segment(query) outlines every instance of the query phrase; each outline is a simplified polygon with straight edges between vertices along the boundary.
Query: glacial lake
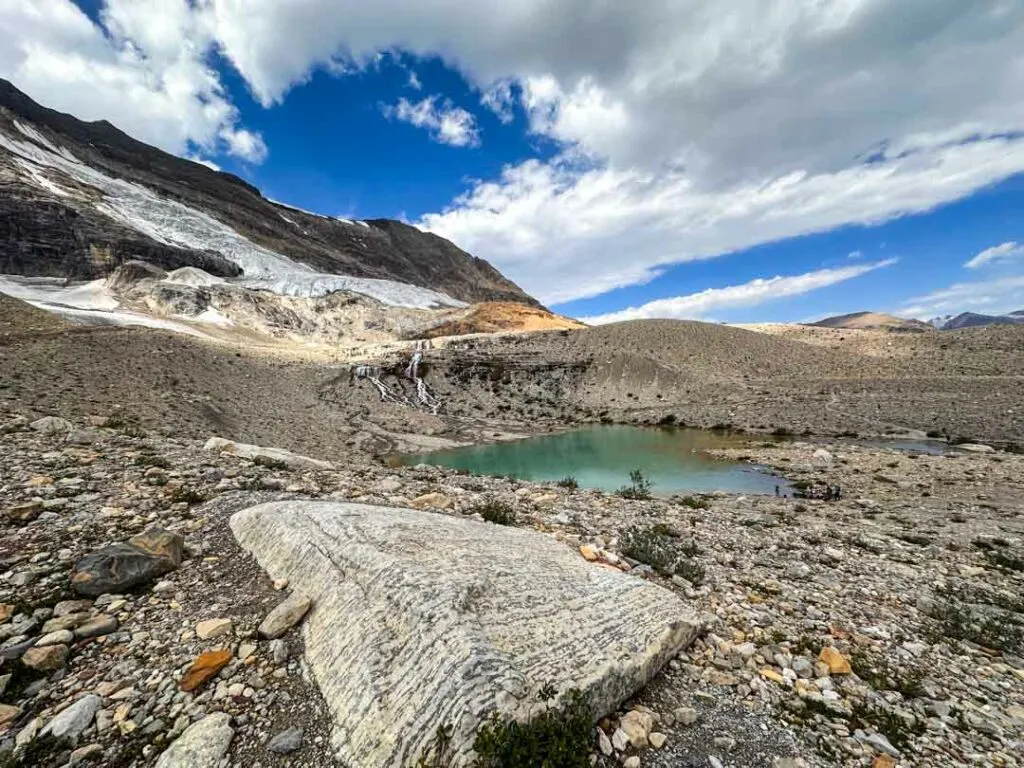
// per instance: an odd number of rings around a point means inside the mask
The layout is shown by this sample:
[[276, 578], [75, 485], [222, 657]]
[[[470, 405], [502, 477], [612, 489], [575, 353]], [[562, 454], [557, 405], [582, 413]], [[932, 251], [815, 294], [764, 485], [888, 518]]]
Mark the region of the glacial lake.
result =
[[746, 463], [720, 459], [704, 452], [710, 449], [743, 446], [749, 438], [697, 429], [672, 428], [664, 429], [623, 426], [595, 426], [574, 431], [494, 444], [480, 445], [398, 457], [404, 465], [431, 464], [467, 471], [475, 475], [509, 475], [535, 482], [555, 482], [568, 476], [574, 476], [580, 487], [611, 491], [629, 483], [629, 472], [638, 469], [653, 482], [652, 493], [658, 496], [718, 491], [773, 495], [777, 485], [786, 490], [789, 484], [782, 478], [770, 474], [767, 469]]

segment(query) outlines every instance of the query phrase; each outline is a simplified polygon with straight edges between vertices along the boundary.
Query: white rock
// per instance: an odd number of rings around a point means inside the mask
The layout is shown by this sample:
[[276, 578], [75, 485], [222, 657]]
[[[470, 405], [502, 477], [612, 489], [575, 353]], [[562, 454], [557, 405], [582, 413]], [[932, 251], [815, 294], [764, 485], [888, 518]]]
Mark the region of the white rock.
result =
[[312, 605], [311, 600], [303, 594], [293, 592], [290, 596], [283, 601], [268, 614], [260, 625], [258, 630], [261, 636], [270, 639], [276, 639], [282, 636], [290, 629], [301, 621]]
[[160, 756], [156, 764], [156, 768], [218, 768], [222, 759], [227, 752], [234, 734], [228, 714], [219, 712], [207, 715], [201, 720], [188, 727]]
[[57, 738], [73, 738], [78, 736], [90, 725], [100, 706], [101, 700], [99, 696], [91, 694], [81, 698], [59, 713], [43, 728], [41, 735]]
[[421, 756], [435, 736], [439, 713], [463, 713], [452, 734], [453, 768], [468, 765], [479, 720], [492, 712], [523, 718], [536, 708], [536, 691], [549, 684], [558, 692], [580, 687], [596, 711], [610, 711], [646, 683], [661, 666], [692, 641], [699, 627], [684, 603], [671, 592], [643, 580], [592, 565], [563, 544], [536, 531], [480, 523], [441, 514], [361, 505], [296, 501], [266, 504], [236, 513], [230, 520], [235, 537], [274, 578], [285, 578], [316, 605], [303, 626], [307, 660], [335, 721], [331, 744], [339, 761], [367, 768], [390, 767]]
[[222, 636], [231, 632], [232, 628], [232, 620], [225, 618], [207, 620], [200, 622], [196, 625], [195, 630], [197, 637], [202, 640], [211, 639]]
[[204, 449], [211, 452], [224, 453], [252, 460], [262, 459], [282, 463], [294, 470], [329, 470], [334, 469], [334, 465], [328, 462], [296, 454], [280, 448], [264, 447], [249, 444], [239, 443], [217, 437], [212, 437], [204, 444]]
[[68, 433], [74, 430], [74, 425], [65, 419], [58, 417], [48, 416], [39, 419], [29, 424], [32, 429], [45, 435]]
[[994, 453], [995, 449], [991, 446], [982, 444], [976, 444], [966, 443], [955, 446], [960, 450], [975, 453]]

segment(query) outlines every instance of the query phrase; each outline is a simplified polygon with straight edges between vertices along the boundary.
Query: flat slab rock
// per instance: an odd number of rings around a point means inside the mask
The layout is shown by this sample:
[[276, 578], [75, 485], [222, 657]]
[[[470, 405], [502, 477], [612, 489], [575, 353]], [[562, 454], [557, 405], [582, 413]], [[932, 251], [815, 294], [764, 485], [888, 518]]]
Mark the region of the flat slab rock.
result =
[[412, 766], [428, 747], [439, 725], [453, 725], [454, 766], [469, 765], [476, 728], [493, 711], [523, 719], [536, 707], [538, 690], [550, 684], [561, 694], [575, 687], [588, 694], [596, 716], [608, 713], [638, 689], [695, 636], [699, 626], [684, 603], [671, 592], [653, 584], [588, 563], [569, 547], [541, 533], [419, 511], [352, 504], [295, 501], [264, 504], [235, 513], [230, 524], [237, 539], [275, 579], [286, 578], [294, 589], [312, 598], [313, 607], [303, 626], [308, 661], [334, 718], [332, 741], [340, 761], [355, 768]]

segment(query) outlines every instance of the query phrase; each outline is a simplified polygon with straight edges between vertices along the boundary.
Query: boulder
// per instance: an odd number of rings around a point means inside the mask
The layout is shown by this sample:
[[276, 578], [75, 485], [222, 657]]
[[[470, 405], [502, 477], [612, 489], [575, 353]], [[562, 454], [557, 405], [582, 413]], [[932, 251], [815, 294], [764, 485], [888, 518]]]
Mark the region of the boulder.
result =
[[160, 756], [156, 763], [156, 768], [219, 768], [222, 760], [229, 748], [234, 732], [230, 722], [230, 715], [221, 712], [207, 715], [186, 729]]
[[178, 685], [182, 691], [191, 692], [197, 689], [221, 671], [232, 660], [232, 652], [228, 649], [221, 649], [202, 653], [192, 664]]
[[42, 730], [41, 736], [51, 736], [55, 738], [74, 738], [81, 734], [91, 723], [100, 707], [101, 701], [100, 697], [94, 694], [89, 694], [81, 698], [57, 714]]
[[94, 597], [108, 593], [120, 593], [159, 577], [177, 568], [181, 564], [184, 542], [181, 536], [162, 529], [153, 529], [130, 539], [127, 543], [120, 543], [105, 547], [81, 558], [75, 565], [71, 576], [72, 586], [77, 593]]
[[293, 593], [275, 608], [267, 616], [261, 624], [258, 631], [264, 637], [268, 639], [276, 639], [284, 635], [287, 631], [300, 622], [312, 605], [311, 600], [307, 597], [298, 593]]
[[522, 718], [536, 710], [538, 692], [549, 685], [561, 696], [575, 688], [585, 693], [595, 716], [605, 714], [644, 685], [671, 658], [692, 641], [700, 626], [679, 597], [652, 583], [588, 563], [575, 550], [539, 532], [426, 512], [355, 504], [292, 501], [264, 504], [236, 513], [229, 523], [238, 541], [275, 578], [284, 578], [316, 606], [303, 623], [306, 657], [334, 719], [332, 745], [340, 762], [370, 768], [415, 764], [431, 743], [439, 726], [452, 725], [453, 768], [472, 764], [472, 741], [481, 722], [491, 714]]
[[40, 672], [51, 672], [61, 668], [67, 661], [69, 654], [69, 649], [67, 645], [58, 644], [39, 647], [34, 647], [25, 651], [21, 658], [22, 663], [26, 666]]
[[239, 443], [217, 437], [211, 437], [204, 446], [205, 450], [218, 453], [224, 453], [255, 461], [262, 460], [266, 462], [278, 462], [293, 470], [331, 470], [335, 468], [332, 463], [296, 454], [280, 448], [264, 447], [249, 444]]
[[30, 428], [44, 435], [66, 435], [73, 431], [75, 427], [70, 421], [59, 417], [49, 416], [38, 419], [30, 424]]
[[995, 449], [991, 446], [983, 444], [962, 443], [956, 446], [958, 450], [974, 453], [982, 453], [980, 454], [994, 453]]

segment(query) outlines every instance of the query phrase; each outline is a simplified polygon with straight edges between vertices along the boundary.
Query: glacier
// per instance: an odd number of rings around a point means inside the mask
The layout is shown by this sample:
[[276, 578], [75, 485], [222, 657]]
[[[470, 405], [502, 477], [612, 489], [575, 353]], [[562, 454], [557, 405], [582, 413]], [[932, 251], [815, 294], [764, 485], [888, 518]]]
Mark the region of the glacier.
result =
[[28, 141], [19, 140], [0, 131], [0, 146], [18, 158], [29, 182], [52, 193], [51, 181], [42, 169], [55, 170], [80, 183], [103, 192], [103, 200], [95, 204], [96, 209], [110, 218], [159, 242], [172, 246], [217, 252], [243, 269], [243, 276], [228, 281], [246, 288], [269, 291], [281, 295], [312, 298], [338, 291], [359, 293], [391, 306], [424, 309], [444, 307], [464, 307], [468, 305], [438, 291], [395, 281], [322, 273], [251, 241], [214, 217], [176, 201], [163, 198], [144, 186], [109, 176], [81, 162], [63, 147], [57, 147], [33, 128], [16, 122], [15, 127]]

